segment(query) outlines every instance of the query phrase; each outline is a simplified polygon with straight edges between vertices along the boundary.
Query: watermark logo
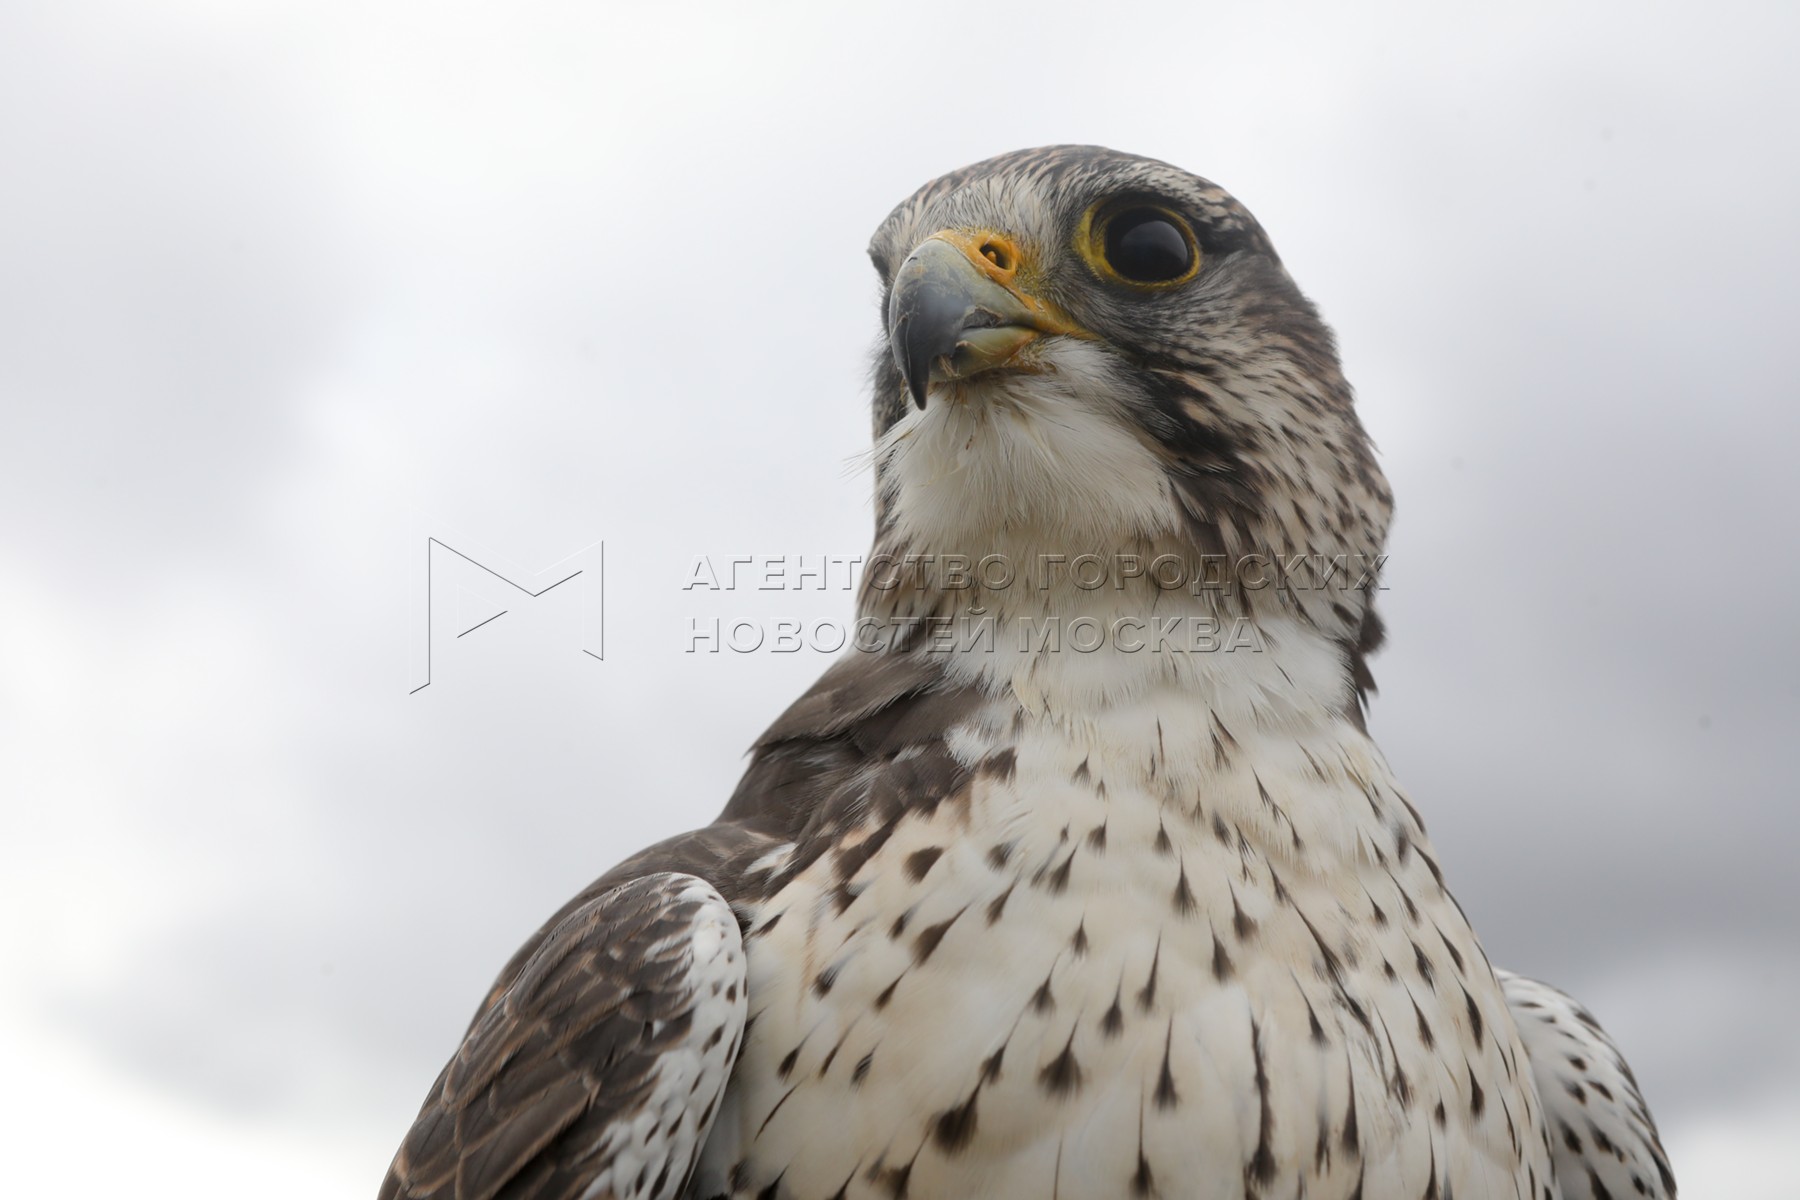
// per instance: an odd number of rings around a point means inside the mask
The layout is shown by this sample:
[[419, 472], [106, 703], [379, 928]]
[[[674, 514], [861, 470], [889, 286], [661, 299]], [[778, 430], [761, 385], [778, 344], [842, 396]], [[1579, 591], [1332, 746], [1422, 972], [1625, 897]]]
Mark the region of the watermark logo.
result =
[[[455, 642], [490, 628], [504, 617], [536, 610], [536, 603], [551, 594], [573, 600], [579, 613], [579, 627], [571, 650], [603, 662], [605, 655], [605, 543], [597, 540], [537, 572], [524, 570], [503, 556], [458, 535], [442, 537], [415, 529], [410, 591], [409, 694], [417, 694], [431, 686], [442, 642]], [[456, 620], [448, 627], [444, 619], [454, 613]]]
[[[1352, 593], [1386, 590], [1380, 579], [1387, 555], [1250, 553], [1233, 558], [1215, 554], [1145, 556], [1044, 551], [1022, 560], [998, 554], [698, 555], [683, 572], [666, 564], [662, 592], [668, 602], [638, 611], [651, 622], [634, 630], [642, 641], [688, 655], [813, 653], [1074, 654], [1174, 655], [1256, 653], [1266, 649], [1264, 630], [1252, 617], [1254, 593], [1276, 592], [1297, 603], [1308, 591], [1324, 591], [1337, 612], [1354, 612]], [[417, 520], [407, 553], [410, 569], [408, 692], [415, 695], [430, 687], [446, 651], [532, 618], [541, 644], [562, 646], [595, 661], [605, 660], [606, 544], [597, 540], [539, 570], [531, 571], [458, 532]], [[547, 637], [552, 619], [566, 630], [573, 612], [579, 615], [578, 631]], [[853, 613], [858, 593], [871, 601], [876, 616]], [[1177, 592], [1195, 599], [1175, 604]]]

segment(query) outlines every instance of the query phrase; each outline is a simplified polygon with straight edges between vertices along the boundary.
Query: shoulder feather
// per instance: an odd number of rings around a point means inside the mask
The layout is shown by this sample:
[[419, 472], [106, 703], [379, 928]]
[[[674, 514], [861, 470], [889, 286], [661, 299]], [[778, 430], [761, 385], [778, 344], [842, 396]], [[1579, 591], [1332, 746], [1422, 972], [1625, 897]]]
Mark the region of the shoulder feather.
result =
[[1501, 970], [1496, 972], [1530, 1062], [1552, 1144], [1561, 1200], [1622, 1200], [1639, 1197], [1674, 1200], [1677, 1187], [1652, 1117], [1629, 1065], [1591, 1013], [1570, 996], [1546, 984]]

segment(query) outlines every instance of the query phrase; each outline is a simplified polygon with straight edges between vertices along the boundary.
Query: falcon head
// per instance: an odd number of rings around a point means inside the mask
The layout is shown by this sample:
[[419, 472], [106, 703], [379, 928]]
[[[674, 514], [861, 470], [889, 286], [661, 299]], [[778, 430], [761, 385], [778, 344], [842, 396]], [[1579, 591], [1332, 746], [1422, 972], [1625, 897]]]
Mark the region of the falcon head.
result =
[[[1289, 276], [1259, 222], [1223, 188], [1165, 163], [1096, 147], [1056, 146], [1004, 154], [931, 181], [895, 209], [874, 234], [869, 253], [884, 285], [885, 334], [874, 369], [879, 552], [982, 554], [1036, 548], [1069, 554], [1167, 550], [1235, 563], [1250, 555], [1379, 556], [1391, 510], [1390, 496], [1340, 370], [1332, 334]], [[1313, 594], [1240, 598], [1246, 608], [1278, 603], [1353, 646], [1378, 636], [1367, 595], [1350, 596], [1328, 582]]]

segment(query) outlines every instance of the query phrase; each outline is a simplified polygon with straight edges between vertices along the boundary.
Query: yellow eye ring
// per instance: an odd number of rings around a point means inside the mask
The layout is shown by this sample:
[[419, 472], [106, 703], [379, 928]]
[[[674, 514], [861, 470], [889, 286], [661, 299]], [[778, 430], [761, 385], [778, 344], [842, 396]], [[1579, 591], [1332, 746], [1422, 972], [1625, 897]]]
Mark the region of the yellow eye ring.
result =
[[1154, 291], [1179, 286], [1197, 276], [1202, 257], [1196, 237], [1186, 220], [1165, 205], [1145, 198], [1125, 197], [1099, 202], [1084, 214], [1074, 239], [1077, 252], [1102, 279], [1138, 290]]

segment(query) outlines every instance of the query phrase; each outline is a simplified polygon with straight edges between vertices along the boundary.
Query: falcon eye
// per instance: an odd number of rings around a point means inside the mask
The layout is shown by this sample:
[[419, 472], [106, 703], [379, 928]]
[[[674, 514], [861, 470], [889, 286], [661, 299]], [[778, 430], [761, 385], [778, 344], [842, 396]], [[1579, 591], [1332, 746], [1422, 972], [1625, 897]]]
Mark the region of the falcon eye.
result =
[[1185, 282], [1197, 273], [1199, 262], [1198, 244], [1188, 224], [1173, 211], [1156, 204], [1127, 202], [1100, 205], [1083, 220], [1084, 231], [1077, 244], [1084, 257], [1102, 276], [1140, 288], [1159, 288]]
[[1119, 214], [1108, 223], [1105, 232], [1105, 255], [1108, 262], [1119, 275], [1132, 282], [1149, 283], [1165, 283], [1185, 275], [1192, 260], [1192, 249], [1186, 236], [1170, 217], [1155, 209], [1141, 208]]

